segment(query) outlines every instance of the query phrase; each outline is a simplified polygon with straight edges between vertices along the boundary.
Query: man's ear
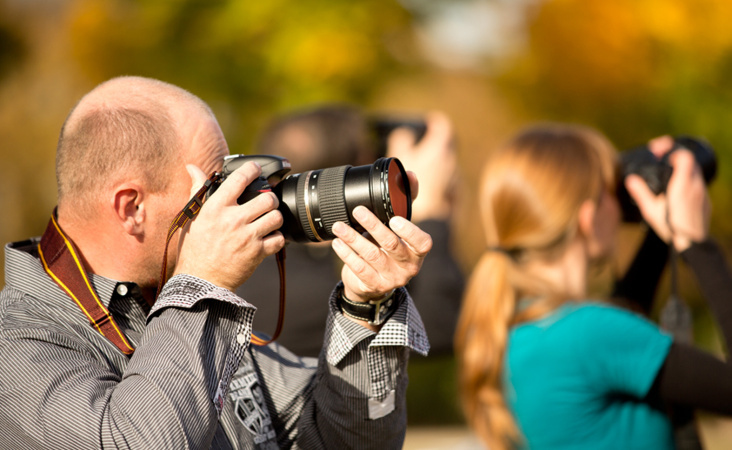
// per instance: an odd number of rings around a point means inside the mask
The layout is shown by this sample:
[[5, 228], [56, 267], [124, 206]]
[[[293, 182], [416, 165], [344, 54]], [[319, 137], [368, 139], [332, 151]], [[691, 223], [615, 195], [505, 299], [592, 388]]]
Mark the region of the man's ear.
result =
[[597, 210], [597, 204], [589, 199], [583, 202], [580, 207], [578, 217], [578, 227], [580, 234], [586, 238], [590, 238], [594, 236], [594, 222]]
[[135, 183], [126, 183], [117, 187], [114, 192], [113, 204], [116, 220], [129, 235], [139, 236], [143, 234], [146, 214], [145, 205], [144, 201], [145, 197], [144, 192], [141, 186]]

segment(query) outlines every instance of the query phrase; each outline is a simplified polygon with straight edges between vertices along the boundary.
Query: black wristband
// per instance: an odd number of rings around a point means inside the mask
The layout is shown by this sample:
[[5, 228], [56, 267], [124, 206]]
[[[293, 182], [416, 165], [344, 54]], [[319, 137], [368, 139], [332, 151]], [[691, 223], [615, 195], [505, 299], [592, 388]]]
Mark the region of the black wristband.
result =
[[343, 294], [339, 297], [338, 305], [341, 310], [346, 316], [360, 320], [365, 320], [371, 325], [381, 325], [398, 309], [399, 303], [394, 296], [394, 289], [392, 292], [380, 299], [367, 302], [354, 302], [350, 300]]

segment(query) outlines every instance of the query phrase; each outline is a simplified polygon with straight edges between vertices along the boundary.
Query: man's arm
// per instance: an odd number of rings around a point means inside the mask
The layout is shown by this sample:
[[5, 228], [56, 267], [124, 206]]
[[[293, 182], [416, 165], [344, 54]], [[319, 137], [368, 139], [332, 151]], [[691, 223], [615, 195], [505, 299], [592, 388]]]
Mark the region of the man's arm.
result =
[[[356, 207], [352, 213], [368, 234], [368, 238], [339, 222], [332, 227], [337, 238], [333, 242], [334, 251], [344, 263], [342, 271], [342, 293], [339, 285], [331, 302], [332, 319], [327, 328], [325, 358], [329, 364], [321, 364], [312, 406], [317, 413], [315, 418], [321, 437], [328, 437], [333, 445], [358, 443], [366, 447], [400, 447], [406, 430], [406, 411], [404, 407], [406, 392], [406, 364], [410, 347], [426, 354], [428, 346], [422, 323], [411, 300], [403, 288], [420, 270], [425, 257], [432, 247], [432, 238], [414, 224], [401, 217], [393, 217], [387, 226], [380, 222], [373, 213], [363, 207]], [[382, 298], [392, 292], [398, 308], [393, 317], [384, 324], [368, 323], [340, 313], [339, 301], [364, 302]], [[410, 172], [410, 182], [416, 195], [417, 189], [416, 177]], [[340, 401], [332, 402], [331, 398], [338, 397], [340, 392]], [[348, 343], [359, 351], [355, 352], [349, 349]], [[377, 333], [372, 338], [367, 332]], [[362, 427], [351, 428], [359, 423]], [[304, 421], [309, 416], [306, 410]]]
[[209, 448], [217, 428], [218, 416], [217, 400], [222, 386], [228, 386], [230, 366], [236, 366], [248, 342], [238, 337], [250, 335], [252, 308], [224, 290], [198, 279], [181, 276], [171, 280], [160, 297], [161, 307], [152, 314], [133, 355], [129, 360], [82, 318], [77, 322], [70, 322], [76, 307], [71, 300], [54, 308], [48, 306], [51, 302], [29, 297], [11, 289], [3, 291], [3, 316], [0, 346], [3, 356], [0, 384], [3, 388], [0, 394], [0, 420], [3, 429], [17, 431], [1, 433], [5, 445], [17, 438], [13, 448]]
[[275, 343], [263, 348], [253, 346], [252, 350], [257, 368], [263, 375], [263, 388], [277, 434], [278, 444], [285, 449], [295, 443], [302, 448], [401, 448], [406, 430], [405, 390], [407, 382], [406, 369], [410, 349], [426, 355], [429, 344], [416, 308], [404, 289], [397, 289], [394, 294], [401, 305], [383, 326], [378, 334], [344, 317], [337, 304], [342, 291], [342, 285], [338, 285], [331, 295], [324, 347], [315, 367], [314, 359], [297, 357]]

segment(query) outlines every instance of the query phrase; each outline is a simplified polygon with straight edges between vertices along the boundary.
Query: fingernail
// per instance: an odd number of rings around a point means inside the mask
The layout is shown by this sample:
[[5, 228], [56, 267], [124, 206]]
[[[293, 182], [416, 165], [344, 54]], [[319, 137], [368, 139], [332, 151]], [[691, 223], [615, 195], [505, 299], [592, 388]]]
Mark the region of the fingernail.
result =
[[367, 219], [368, 215], [367, 213], [367, 209], [363, 206], [357, 206], [353, 211], [353, 215], [359, 222], [362, 220]]
[[638, 183], [642, 183], [644, 181], [637, 175], [628, 175], [628, 176], [625, 180], [625, 186], [628, 187], [633, 187], [638, 186]]
[[336, 222], [335, 224], [334, 222], [332, 229], [333, 233], [338, 234], [345, 232], [346, 228], [345, 229], [345, 224], [341, 222]]
[[338, 251], [342, 249], [344, 245], [342, 241], [341, 240], [336, 238], [332, 242], [332, 246], [335, 251]]
[[405, 225], [406, 219], [405, 219], [400, 216], [395, 216], [390, 219], [389, 224], [390, 228], [395, 231], [399, 231], [403, 229]]

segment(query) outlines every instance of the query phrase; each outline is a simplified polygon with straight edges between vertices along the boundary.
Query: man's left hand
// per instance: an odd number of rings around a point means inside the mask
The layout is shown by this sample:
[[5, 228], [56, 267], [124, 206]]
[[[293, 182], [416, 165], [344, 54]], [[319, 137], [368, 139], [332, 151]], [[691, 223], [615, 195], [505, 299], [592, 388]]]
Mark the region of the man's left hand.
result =
[[353, 212], [354, 217], [370, 235], [371, 239], [360, 234], [343, 222], [334, 223], [333, 232], [337, 237], [332, 243], [333, 249], [344, 263], [341, 276], [344, 283], [344, 295], [350, 300], [356, 302], [365, 302], [383, 297], [394, 289], [406, 285], [419, 271], [425, 257], [432, 247], [432, 237], [414, 224], [401, 217], [392, 217], [387, 228], [367, 207], [359, 206]]

